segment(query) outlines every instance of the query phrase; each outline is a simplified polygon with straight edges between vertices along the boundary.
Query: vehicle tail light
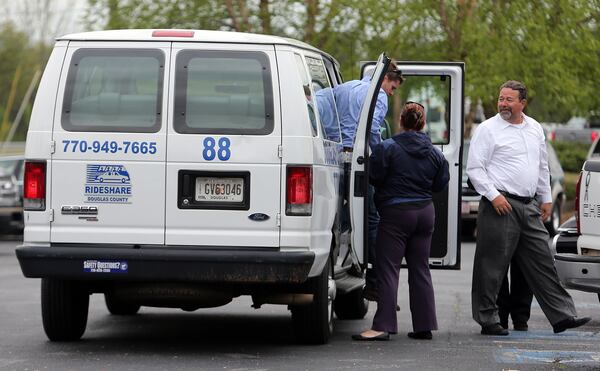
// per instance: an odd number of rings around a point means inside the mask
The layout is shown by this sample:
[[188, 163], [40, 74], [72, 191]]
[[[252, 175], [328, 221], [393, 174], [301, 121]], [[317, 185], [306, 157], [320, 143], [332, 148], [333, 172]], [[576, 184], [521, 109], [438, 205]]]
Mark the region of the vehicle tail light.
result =
[[594, 142], [597, 138], [599, 134], [597, 133], [599, 132], [593, 131], [591, 133], [591, 141]]
[[308, 166], [287, 166], [286, 185], [286, 215], [300, 215], [307, 216], [312, 214], [312, 167]]
[[576, 185], [575, 201], [575, 213], [577, 233], [581, 235], [580, 222], [580, 208], [579, 204], [580, 198], [580, 188], [582, 176], [583, 172], [580, 172]]
[[550, 135], [550, 139], [551, 141], [555, 141], [556, 137], [556, 133], [555, 131], [551, 131]]
[[24, 210], [45, 210], [46, 198], [46, 161], [26, 161], [25, 165], [24, 182]]

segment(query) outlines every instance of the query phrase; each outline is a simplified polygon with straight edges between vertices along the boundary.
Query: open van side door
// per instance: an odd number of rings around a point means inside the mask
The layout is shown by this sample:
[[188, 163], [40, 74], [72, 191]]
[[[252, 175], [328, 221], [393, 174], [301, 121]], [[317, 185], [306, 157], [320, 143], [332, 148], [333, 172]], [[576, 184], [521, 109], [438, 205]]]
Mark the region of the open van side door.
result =
[[365, 101], [361, 110], [361, 114], [356, 133], [352, 155], [350, 178], [349, 199], [352, 231], [351, 235], [352, 247], [360, 264], [366, 266], [367, 261], [368, 231], [368, 220], [367, 216], [368, 210], [368, 187], [369, 183], [368, 174], [368, 159], [370, 151], [368, 143], [370, 128], [379, 91], [386, 71], [391, 61], [383, 52], [376, 63], [370, 86]]
[[[435, 225], [429, 262], [432, 268], [460, 269], [460, 236], [459, 231], [461, 196], [461, 185], [464, 105], [464, 62], [396, 62], [406, 80], [394, 94], [399, 95], [402, 105], [407, 101], [415, 101], [424, 105], [426, 112], [426, 126], [424, 130], [430, 137], [434, 146], [441, 150], [449, 164], [450, 179], [447, 189], [433, 195], [435, 210]], [[353, 243], [364, 252], [359, 256], [366, 267], [366, 247], [367, 213], [366, 192], [360, 196], [353, 192], [353, 199], [364, 200], [363, 207], [351, 209], [352, 226], [359, 225], [361, 235], [353, 237]], [[356, 134], [354, 155], [358, 158], [353, 158], [352, 170], [368, 174], [368, 156], [362, 153], [368, 149], [368, 127], [361, 121], [367, 117], [362, 117]], [[376, 77], [384, 78], [379, 70], [380, 62], [365, 62], [361, 69], [361, 78], [368, 73]], [[368, 175], [361, 180], [365, 185], [368, 181]], [[363, 164], [356, 163], [361, 155]], [[355, 200], [351, 205], [357, 204], [359, 200]], [[355, 181], [354, 173], [350, 182]], [[398, 126], [393, 122], [392, 128]], [[356, 149], [361, 146], [361, 150]]]

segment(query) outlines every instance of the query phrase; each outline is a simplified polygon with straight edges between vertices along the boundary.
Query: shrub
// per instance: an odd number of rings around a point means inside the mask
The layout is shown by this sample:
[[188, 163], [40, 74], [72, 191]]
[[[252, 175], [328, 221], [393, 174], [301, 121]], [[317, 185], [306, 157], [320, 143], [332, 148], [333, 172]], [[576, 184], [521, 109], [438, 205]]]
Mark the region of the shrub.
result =
[[559, 141], [557, 141], [552, 143], [562, 167], [565, 172], [572, 172], [579, 173], [585, 161], [590, 145], [585, 143], [578, 143]]

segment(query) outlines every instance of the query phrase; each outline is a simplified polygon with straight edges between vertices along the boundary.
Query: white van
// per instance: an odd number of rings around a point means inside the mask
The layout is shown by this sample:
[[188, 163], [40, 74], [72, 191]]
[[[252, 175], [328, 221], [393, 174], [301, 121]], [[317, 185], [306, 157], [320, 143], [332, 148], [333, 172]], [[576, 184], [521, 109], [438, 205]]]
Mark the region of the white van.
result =
[[[237, 296], [250, 295], [256, 308], [266, 303], [288, 304], [299, 341], [325, 344], [332, 330], [334, 308], [338, 318], [363, 318], [369, 305], [362, 297], [365, 270], [364, 225], [367, 124], [389, 59], [382, 55], [377, 63], [357, 136], [351, 190], [353, 239], [340, 231], [343, 173], [341, 136], [331, 88], [341, 83], [338, 62], [331, 56], [302, 42], [273, 36], [225, 32], [181, 30], [122, 30], [73, 34], [58, 39], [45, 70], [34, 105], [27, 139], [24, 201], [25, 219], [24, 243], [16, 251], [24, 276], [42, 278], [42, 313], [44, 330], [51, 341], [78, 340], [85, 331], [90, 293], [102, 293], [112, 315], [134, 315], [141, 306], [173, 307], [188, 310], [225, 305]], [[442, 82], [438, 93], [446, 99], [449, 137], [440, 147], [449, 160], [452, 180], [447, 191], [436, 196], [438, 222], [431, 263], [437, 267], [459, 268], [458, 206], [460, 201], [460, 156], [462, 136], [463, 64], [400, 64], [406, 78], [418, 86], [421, 77]]]

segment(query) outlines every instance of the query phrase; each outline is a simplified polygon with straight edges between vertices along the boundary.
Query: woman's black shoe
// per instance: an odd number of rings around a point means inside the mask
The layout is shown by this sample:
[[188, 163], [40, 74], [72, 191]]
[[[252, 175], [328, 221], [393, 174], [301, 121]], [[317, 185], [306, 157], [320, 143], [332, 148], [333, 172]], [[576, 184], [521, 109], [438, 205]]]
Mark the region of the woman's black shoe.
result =
[[352, 335], [352, 339], [358, 341], [387, 341], [391, 338], [390, 337], [389, 333], [385, 332], [381, 334], [376, 336], [368, 337], [361, 335], [363, 334], [358, 334]]
[[407, 334], [409, 338], [415, 339], [426, 340], [431, 340], [432, 338], [432, 332], [430, 331], [422, 331], [418, 332], [410, 332]]

